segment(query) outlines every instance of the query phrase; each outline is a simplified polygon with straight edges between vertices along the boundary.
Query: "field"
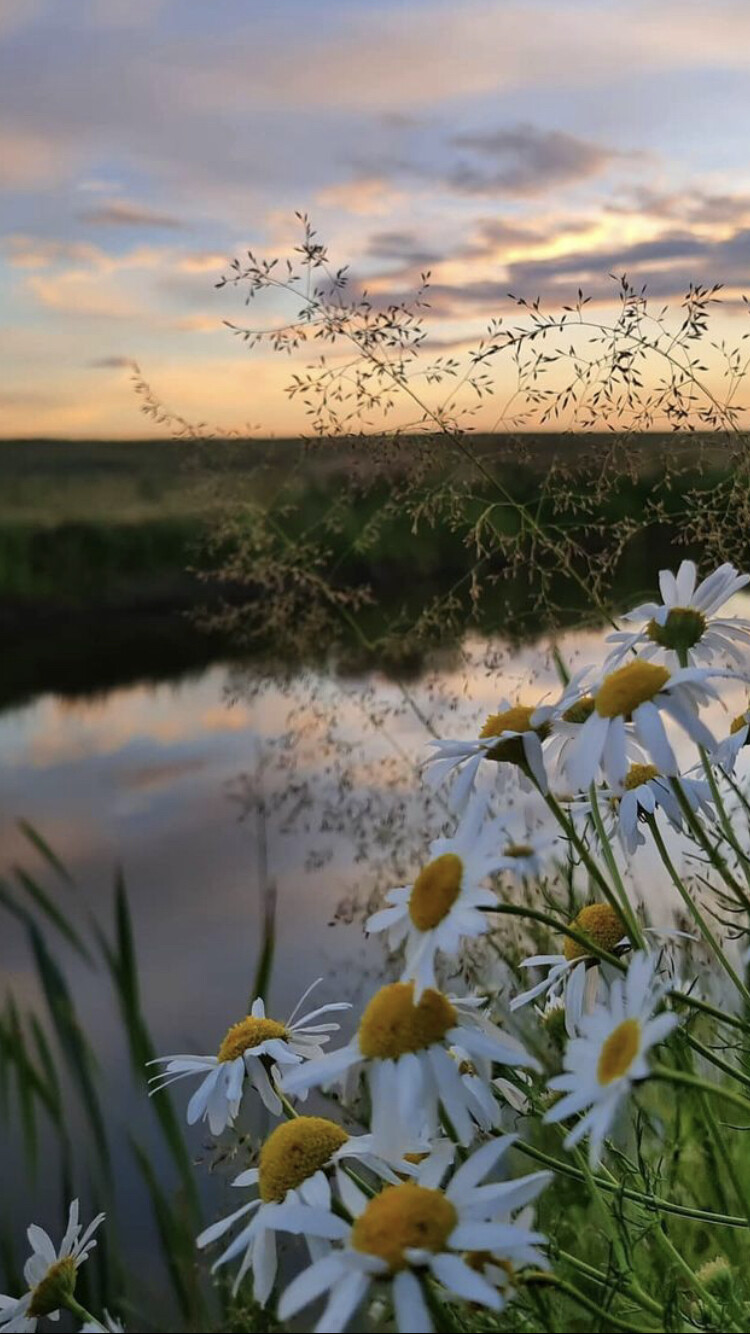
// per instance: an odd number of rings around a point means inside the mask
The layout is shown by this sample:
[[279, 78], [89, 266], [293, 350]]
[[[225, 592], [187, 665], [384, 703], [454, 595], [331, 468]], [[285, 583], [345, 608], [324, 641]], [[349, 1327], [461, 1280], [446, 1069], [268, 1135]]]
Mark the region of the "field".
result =
[[[140, 679], [164, 680], [212, 661], [262, 651], [262, 642], [242, 646], [218, 624], [199, 629], [192, 614], [198, 604], [211, 610], [224, 600], [239, 605], [255, 595], [251, 586], [216, 576], [210, 543], [226, 512], [267, 507], [282, 488], [289, 539], [324, 529], [327, 555], [341, 589], [367, 587], [373, 596], [360, 615], [376, 640], [394, 621], [409, 625], [422, 606], [455, 590], [463, 608], [461, 618], [486, 633], [498, 628], [491, 602], [471, 605], [468, 589], [477, 554], [466, 541], [466, 527], [486, 498], [475, 490], [462, 499], [462, 523], [422, 522], [417, 530], [408, 512], [387, 511], [391, 478], [361, 476], [351, 488], [351, 457], [343, 447], [305, 451], [299, 442], [286, 440], [190, 442], [156, 441], [0, 441], [0, 622], [6, 645], [0, 688], [0, 704], [9, 704], [46, 690], [75, 694]], [[676, 516], [694, 476], [690, 469], [664, 493], [666, 520], [637, 531], [619, 559], [615, 575], [623, 597], [643, 591], [646, 555], [668, 559], [679, 529]], [[531, 438], [521, 466], [500, 437], [479, 442], [481, 455], [510, 485], [521, 503], [535, 497], [540, 474], [553, 458], [582, 448], [568, 439], [548, 435]], [[638, 441], [633, 474], [621, 477], [596, 511], [598, 523], [641, 513], [662, 473], [663, 436]], [[508, 617], [504, 630], [519, 639], [534, 636], [545, 626], [542, 612], [529, 610], [529, 570], [508, 577], [500, 557], [485, 567], [486, 577], [502, 576]], [[574, 620], [591, 611], [567, 579], [559, 578], [560, 599]], [[721, 445], [710, 450], [711, 481], [721, 477]], [[688, 465], [697, 446], [690, 440], [680, 447]], [[500, 516], [512, 538], [515, 516]], [[386, 666], [390, 654], [384, 647], [378, 654]], [[396, 477], [402, 464], [397, 458], [390, 465]]]

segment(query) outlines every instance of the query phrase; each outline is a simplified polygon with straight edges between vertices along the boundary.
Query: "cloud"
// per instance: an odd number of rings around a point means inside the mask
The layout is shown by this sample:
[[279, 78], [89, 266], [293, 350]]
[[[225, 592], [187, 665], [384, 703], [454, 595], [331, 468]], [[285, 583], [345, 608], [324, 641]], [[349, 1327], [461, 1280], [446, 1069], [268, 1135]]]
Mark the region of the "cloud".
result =
[[12, 234], [4, 241], [9, 264], [14, 268], [31, 269], [45, 268], [62, 261], [95, 265], [101, 263], [105, 258], [104, 253], [99, 248], [88, 243], [34, 237], [23, 234]]
[[102, 284], [97, 274], [82, 270], [72, 270], [53, 275], [33, 274], [28, 280], [28, 289], [42, 306], [80, 319], [91, 318], [113, 320], [136, 318], [142, 308], [128, 293], [113, 291], [111, 284]]
[[120, 355], [112, 355], [91, 360], [87, 362], [88, 367], [94, 369], [123, 369], [134, 370], [137, 364], [132, 358]]
[[67, 176], [73, 163], [79, 159], [81, 153], [72, 142], [63, 154], [43, 126], [37, 128], [7, 119], [5, 124], [0, 127], [0, 185], [8, 189], [26, 190], [42, 182], [53, 185], [63, 181]]
[[451, 142], [456, 147], [473, 151], [476, 160], [459, 162], [446, 176], [446, 184], [461, 193], [531, 195], [588, 179], [601, 173], [624, 154], [600, 144], [559, 130], [546, 130], [530, 124], [521, 124], [516, 126], [454, 136]]
[[383, 216], [391, 213], [401, 201], [402, 196], [385, 177], [375, 175], [358, 177], [356, 179], [325, 187], [317, 191], [314, 202], [324, 208], [337, 210], [360, 216]]
[[633, 191], [627, 200], [607, 201], [605, 207], [608, 212], [619, 215], [649, 216], [660, 219], [676, 220], [698, 226], [735, 226], [750, 220], [750, 193], [720, 193], [708, 191], [696, 184], [688, 191], [663, 192], [644, 185]]
[[143, 227], [175, 230], [184, 227], [183, 221], [176, 216], [159, 212], [144, 206], [140, 206], [125, 200], [116, 200], [82, 211], [78, 216], [84, 221], [93, 225], [109, 227]]
[[398, 260], [402, 264], [425, 268], [439, 261], [440, 254], [425, 248], [416, 233], [408, 231], [386, 231], [372, 234], [367, 245], [367, 254], [377, 258]]

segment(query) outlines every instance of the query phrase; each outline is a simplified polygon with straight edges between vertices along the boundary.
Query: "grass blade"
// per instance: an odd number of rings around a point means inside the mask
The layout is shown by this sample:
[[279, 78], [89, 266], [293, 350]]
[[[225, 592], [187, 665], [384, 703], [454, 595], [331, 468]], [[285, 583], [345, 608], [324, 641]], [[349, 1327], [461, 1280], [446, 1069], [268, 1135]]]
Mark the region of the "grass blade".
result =
[[105, 1180], [111, 1183], [111, 1171], [106, 1130], [94, 1079], [95, 1064], [92, 1052], [78, 1019], [72, 997], [65, 978], [50, 954], [43, 937], [36, 926], [29, 927], [30, 941], [51, 1019], [62, 1051], [76, 1086], [87, 1116]]

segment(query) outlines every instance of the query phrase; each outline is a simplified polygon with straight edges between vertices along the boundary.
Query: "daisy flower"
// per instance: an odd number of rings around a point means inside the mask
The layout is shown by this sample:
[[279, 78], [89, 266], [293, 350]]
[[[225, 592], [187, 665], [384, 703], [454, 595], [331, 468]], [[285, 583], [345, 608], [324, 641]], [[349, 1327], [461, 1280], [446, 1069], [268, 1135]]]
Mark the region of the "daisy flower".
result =
[[602, 766], [611, 787], [623, 786], [628, 772], [628, 738], [631, 724], [636, 739], [656, 767], [667, 776], [678, 774], [677, 762], [665, 729], [662, 713], [666, 714], [682, 728], [696, 745], [712, 750], [716, 742], [698, 716], [698, 706], [707, 702], [709, 696], [716, 696], [716, 689], [709, 684], [709, 670], [696, 668], [670, 670], [665, 666], [636, 658], [602, 677], [590, 693], [593, 701], [590, 713], [566, 751], [564, 773], [574, 792], [587, 791]]
[[464, 1047], [457, 1045], [450, 1048], [450, 1053], [458, 1068], [459, 1076], [469, 1098], [472, 1116], [480, 1130], [487, 1132], [499, 1126], [501, 1121], [501, 1108], [492, 1090], [498, 1086], [498, 1081], [492, 1081], [491, 1061], [486, 1058], [472, 1057]]
[[414, 980], [417, 1001], [425, 988], [435, 987], [435, 958], [437, 953], [456, 954], [463, 937], [476, 937], [487, 931], [490, 924], [485, 909], [497, 906], [496, 894], [483, 884], [489, 874], [504, 863], [504, 855], [500, 850], [501, 832], [499, 822], [491, 821], [483, 826], [486, 809], [484, 801], [475, 800], [468, 808], [454, 836], [435, 840], [430, 844], [429, 858], [410, 885], [393, 889], [385, 896], [389, 906], [373, 914], [364, 925], [368, 933], [386, 932], [391, 949], [395, 950], [405, 943], [405, 961], [401, 981]]
[[693, 561], [683, 560], [676, 575], [665, 569], [659, 575], [662, 604], [648, 601], [621, 618], [630, 625], [638, 628], [618, 631], [608, 636], [608, 641], [617, 645], [608, 659], [608, 666], [615, 666], [630, 650], [637, 650], [642, 658], [657, 658], [673, 669], [681, 666], [683, 656], [691, 666], [709, 663], [722, 654], [736, 662], [743, 659], [743, 649], [750, 644], [750, 620], [736, 617], [720, 617], [715, 614], [733, 595], [750, 582], [750, 575], [740, 574], [732, 564], [724, 563], [696, 587], [697, 569]]
[[329, 1034], [340, 1029], [337, 1023], [312, 1024], [322, 1015], [351, 1008], [348, 1002], [337, 1002], [324, 1005], [296, 1019], [297, 1014], [312, 990], [323, 979], [318, 979], [303, 995], [288, 1020], [281, 1022], [267, 1017], [263, 1000], [259, 998], [254, 1001], [249, 1015], [228, 1029], [215, 1056], [185, 1055], [158, 1058], [150, 1064], [163, 1064], [165, 1068], [154, 1077], [152, 1094], [185, 1077], [201, 1077], [201, 1083], [188, 1104], [187, 1121], [190, 1125], [207, 1118], [212, 1136], [220, 1135], [236, 1118], [241, 1104], [245, 1079], [249, 1080], [270, 1113], [276, 1116], [281, 1115], [282, 1105], [275, 1087], [280, 1079], [280, 1067], [293, 1065], [322, 1056], [322, 1046], [329, 1041]]
[[558, 832], [540, 830], [532, 832], [527, 828], [512, 831], [505, 825], [504, 830], [505, 835], [497, 862], [497, 870], [506, 872], [520, 882], [529, 879], [541, 879], [550, 863], [550, 854], [559, 841]]
[[[281, 1123], [264, 1142], [257, 1167], [243, 1172], [232, 1182], [233, 1187], [254, 1189], [255, 1195], [234, 1212], [204, 1230], [197, 1239], [198, 1248], [203, 1248], [222, 1238], [242, 1219], [247, 1220], [230, 1244], [213, 1266], [213, 1272], [242, 1255], [241, 1261], [233, 1286], [235, 1296], [247, 1272], [252, 1267], [253, 1297], [264, 1306], [273, 1288], [277, 1271], [276, 1230], [283, 1230], [279, 1204], [303, 1204], [316, 1209], [331, 1209], [330, 1177], [339, 1164], [348, 1158], [364, 1164], [384, 1179], [394, 1183], [399, 1179], [390, 1168], [373, 1154], [371, 1135], [351, 1136], [337, 1123], [322, 1117], [300, 1116]], [[313, 1238], [311, 1242], [311, 1258], [318, 1259], [328, 1246]], [[411, 1151], [429, 1150], [429, 1145], [410, 1140]], [[399, 1165], [402, 1172], [411, 1173], [417, 1169], [403, 1160]]]
[[[564, 782], [566, 775], [566, 767], [569, 754], [574, 751], [583, 726], [595, 711], [595, 696], [590, 692], [593, 667], [586, 667], [572, 677], [560, 699], [555, 706], [553, 718], [550, 725], [550, 737], [545, 749], [545, 761], [548, 773], [558, 775]], [[632, 763], [643, 762], [645, 756], [634, 735], [626, 733], [626, 758]]]
[[530, 775], [542, 790], [546, 792], [547, 782], [542, 752], [542, 743], [549, 733], [549, 723], [553, 710], [549, 706], [535, 707], [512, 703], [506, 699], [500, 702], [498, 711], [488, 716], [478, 736], [463, 740], [434, 740], [427, 743], [437, 750], [425, 763], [425, 779], [430, 786], [437, 787], [455, 770], [462, 769], [451, 790], [450, 805], [452, 810], [459, 811], [464, 808], [472, 792], [479, 767], [483, 759], [517, 767], [522, 775]]
[[729, 735], [717, 744], [712, 757], [717, 764], [729, 774], [733, 775], [738, 757], [743, 747], [748, 744], [748, 738], [750, 734], [750, 707], [734, 719], [731, 725]]
[[[601, 963], [598, 955], [589, 953], [571, 936], [565, 936], [561, 954], [533, 954], [521, 961], [521, 968], [546, 968], [547, 972], [540, 982], [511, 999], [510, 1008], [514, 1011], [543, 995], [547, 996], [547, 1002], [556, 1007], [562, 1000], [565, 1008], [565, 1025], [570, 1036], [576, 1031], [584, 1010], [590, 1009], [596, 999]], [[608, 954], [614, 954], [628, 945], [627, 929], [621, 915], [608, 903], [588, 903], [569, 924]]]
[[[635, 764], [630, 766], [621, 791], [603, 789], [599, 794], [609, 814], [609, 822], [626, 852], [631, 855], [647, 841], [639, 827], [645, 818], [654, 815], [657, 809], [662, 809], [672, 827], [679, 832], [683, 829], [683, 814], [678, 800], [669, 782], [653, 764]], [[680, 777], [681, 788], [692, 811], [710, 816], [712, 812], [710, 786], [706, 780], [686, 774]]]
[[67, 1227], [58, 1251], [45, 1229], [32, 1224], [26, 1232], [33, 1251], [24, 1267], [24, 1276], [29, 1290], [18, 1300], [0, 1294], [0, 1331], [36, 1331], [38, 1317], [59, 1318], [59, 1308], [65, 1304], [65, 1299], [74, 1295], [78, 1270], [97, 1243], [93, 1235], [104, 1219], [104, 1214], [98, 1214], [83, 1232], [79, 1220], [79, 1203], [77, 1199], [70, 1204]]
[[459, 1065], [451, 1055], [451, 1047], [461, 1047], [470, 1060], [488, 1061], [520, 1068], [539, 1068], [533, 1057], [516, 1041], [477, 1012], [481, 999], [449, 997], [434, 989], [426, 989], [417, 1003], [413, 983], [396, 982], [381, 987], [365, 1008], [356, 1035], [343, 1049], [310, 1061], [286, 1074], [281, 1087], [292, 1095], [316, 1086], [326, 1086], [364, 1071], [372, 1107], [371, 1128], [375, 1153], [390, 1162], [408, 1133], [425, 1133], [432, 1138], [437, 1132], [441, 1105], [464, 1146], [474, 1138], [476, 1121], [481, 1124], [484, 1112], [477, 1108], [474, 1091], [462, 1081]]
[[507, 1277], [507, 1267], [539, 1262], [538, 1247], [546, 1244], [546, 1237], [513, 1220], [513, 1214], [536, 1198], [552, 1178], [552, 1173], [540, 1172], [513, 1180], [481, 1185], [515, 1137], [507, 1136], [491, 1140], [474, 1153], [452, 1175], [444, 1188], [439, 1188], [444, 1172], [431, 1163], [413, 1180], [386, 1188], [370, 1199], [347, 1180], [344, 1202], [352, 1223], [329, 1211], [301, 1207], [285, 1209], [287, 1229], [331, 1239], [340, 1244], [290, 1282], [279, 1303], [279, 1318], [285, 1322], [324, 1294], [328, 1294], [326, 1309], [315, 1327], [316, 1334], [337, 1334], [348, 1325], [374, 1282], [389, 1284], [398, 1331], [428, 1334], [434, 1330], [423, 1286], [430, 1279], [437, 1281], [448, 1297], [476, 1303], [498, 1313], [506, 1302], [494, 1280], [496, 1267], [504, 1270], [503, 1286]]
[[625, 979], [618, 977], [611, 983], [607, 1001], [596, 1005], [591, 1014], [583, 1014], [579, 1022], [579, 1035], [568, 1041], [563, 1060], [564, 1072], [549, 1081], [549, 1090], [564, 1094], [545, 1115], [546, 1122], [558, 1122], [585, 1112], [567, 1135], [564, 1146], [573, 1147], [588, 1133], [590, 1163], [595, 1166], [600, 1159], [603, 1142], [634, 1083], [649, 1075], [648, 1052], [670, 1034], [679, 1022], [675, 1014], [654, 1014], [666, 989], [655, 981], [655, 961], [641, 952], [633, 956]]

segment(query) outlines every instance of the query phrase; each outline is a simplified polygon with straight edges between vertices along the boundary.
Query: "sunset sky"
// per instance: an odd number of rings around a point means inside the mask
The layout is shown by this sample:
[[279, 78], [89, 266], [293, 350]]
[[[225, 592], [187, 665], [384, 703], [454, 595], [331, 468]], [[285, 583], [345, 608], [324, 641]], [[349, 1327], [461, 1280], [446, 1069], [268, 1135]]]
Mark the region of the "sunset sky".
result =
[[301, 421], [281, 393], [289, 365], [244, 354], [220, 322], [243, 312], [236, 297], [213, 287], [228, 258], [248, 247], [283, 254], [295, 240], [293, 210], [307, 210], [339, 263], [375, 290], [407, 294], [427, 266], [434, 284], [433, 339], [446, 344], [482, 327], [504, 302], [506, 291], [563, 302], [581, 285], [604, 300], [610, 270], [626, 271], [661, 299], [678, 295], [689, 282], [724, 282], [729, 300], [719, 326], [732, 339], [744, 333], [738, 293], [750, 287], [750, 4], [742, 0], [453, 0], [90, 0], [2, 0], [0, 7], [0, 169], [2, 229], [0, 256], [0, 435], [125, 436], [154, 433], [138, 412], [127, 365], [135, 359], [167, 404], [187, 416], [274, 432], [294, 431]]

